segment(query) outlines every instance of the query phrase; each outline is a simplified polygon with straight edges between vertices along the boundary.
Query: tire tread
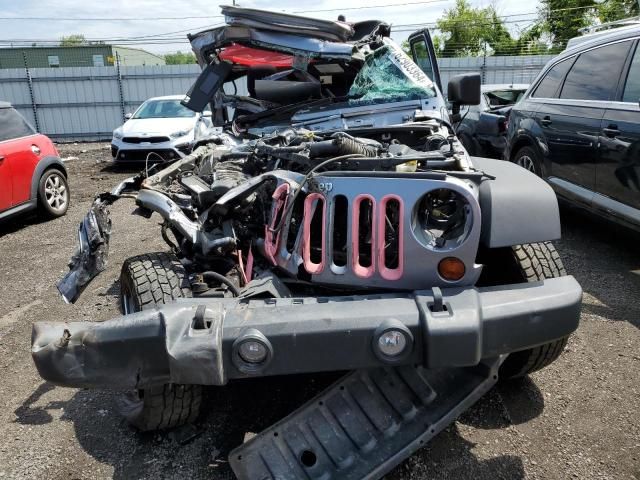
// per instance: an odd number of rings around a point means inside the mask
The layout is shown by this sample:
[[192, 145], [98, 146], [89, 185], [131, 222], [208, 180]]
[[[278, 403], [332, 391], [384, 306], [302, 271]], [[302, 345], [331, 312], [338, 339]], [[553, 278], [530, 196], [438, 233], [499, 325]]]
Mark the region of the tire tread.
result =
[[[175, 255], [164, 252], [143, 254], [127, 259], [123, 265], [121, 275], [121, 285], [125, 284], [129, 289], [138, 310], [153, 309], [156, 305], [169, 303], [179, 298], [192, 297], [186, 270]], [[195, 421], [199, 413], [202, 399], [202, 385], [193, 385], [168, 384], [147, 388], [139, 392], [142, 407], [137, 415], [128, 416], [129, 421], [140, 430], [146, 431], [172, 428]]]
[[[514, 259], [525, 282], [533, 282], [568, 275], [557, 251], [551, 242], [541, 242], [515, 246], [511, 247]], [[515, 378], [524, 376], [546, 367], [552, 363], [561, 355], [568, 341], [568, 336], [554, 341], [529, 349], [510, 354], [502, 366], [500, 372], [502, 378]]]

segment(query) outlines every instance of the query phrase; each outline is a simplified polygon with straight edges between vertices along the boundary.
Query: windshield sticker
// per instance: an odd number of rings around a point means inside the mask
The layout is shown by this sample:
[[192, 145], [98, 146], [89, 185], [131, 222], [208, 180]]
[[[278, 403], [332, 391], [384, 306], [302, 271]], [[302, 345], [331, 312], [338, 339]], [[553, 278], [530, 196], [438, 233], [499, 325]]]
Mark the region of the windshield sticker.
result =
[[413, 61], [397, 44], [390, 42], [386, 44], [390, 47], [389, 57], [390, 61], [396, 65], [405, 75], [405, 76], [419, 85], [424, 86], [432, 86], [432, 82], [429, 78]]

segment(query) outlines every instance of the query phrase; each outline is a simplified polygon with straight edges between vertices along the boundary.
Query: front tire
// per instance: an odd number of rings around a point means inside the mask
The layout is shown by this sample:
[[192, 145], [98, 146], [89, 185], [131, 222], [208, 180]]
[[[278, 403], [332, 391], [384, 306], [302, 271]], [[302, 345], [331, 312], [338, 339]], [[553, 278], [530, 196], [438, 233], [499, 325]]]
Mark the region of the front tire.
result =
[[514, 157], [513, 162], [540, 177], [543, 177], [543, 163], [537, 151], [532, 146], [525, 146], [518, 151]]
[[[178, 298], [192, 297], [185, 268], [174, 255], [164, 252], [141, 255], [127, 259], [123, 265], [120, 278], [121, 295], [120, 296], [122, 311], [127, 314], [169, 303]], [[192, 385], [168, 384], [127, 392], [116, 402], [119, 412], [133, 425], [143, 431], [167, 429], [193, 422], [199, 414], [202, 398], [202, 385]]]
[[[550, 278], [566, 276], [567, 274], [559, 255], [551, 242], [542, 242], [497, 249], [489, 252], [480, 282], [489, 285], [535, 282]], [[507, 358], [500, 368], [500, 378], [509, 379], [522, 377], [548, 366], [558, 358], [566, 345], [568, 340], [568, 336], [540, 346], [512, 353]]]
[[50, 169], [45, 172], [40, 179], [38, 189], [38, 202], [41, 210], [48, 218], [56, 218], [64, 215], [68, 209], [70, 201], [70, 194], [67, 179], [61, 171], [56, 169]]

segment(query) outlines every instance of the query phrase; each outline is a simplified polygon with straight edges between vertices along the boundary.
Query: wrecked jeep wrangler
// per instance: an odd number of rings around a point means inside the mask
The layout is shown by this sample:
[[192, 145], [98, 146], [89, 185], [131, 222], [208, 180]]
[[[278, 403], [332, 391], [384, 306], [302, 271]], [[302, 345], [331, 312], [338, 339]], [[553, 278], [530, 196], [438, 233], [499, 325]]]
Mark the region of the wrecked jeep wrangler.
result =
[[[61, 386], [128, 390], [120, 403], [130, 422], [143, 430], [170, 428], [193, 420], [199, 413], [203, 385], [223, 386], [232, 379], [326, 371], [353, 371], [295, 412], [230, 453], [230, 464], [239, 478], [378, 478], [428, 441], [491, 388], [499, 378], [515, 378], [547, 366], [558, 358], [579, 320], [582, 288], [565, 271], [551, 241], [561, 236], [555, 193], [540, 178], [511, 163], [469, 157], [455, 136], [440, 88], [434, 50], [426, 30], [409, 37], [415, 63], [388, 38], [389, 26], [379, 21], [350, 24], [223, 6], [228, 25], [189, 37], [203, 70], [184, 103], [198, 110], [210, 103], [219, 129], [184, 159], [146, 171], [98, 197], [79, 228], [79, 246], [58, 289], [72, 303], [89, 281], [105, 268], [111, 231], [108, 205], [120, 198], [134, 198], [140, 216], [161, 215], [161, 234], [171, 250], [128, 258], [120, 276], [123, 316], [106, 322], [35, 323], [31, 351], [41, 377]], [[455, 116], [460, 105], [479, 102], [479, 77], [469, 74], [451, 79], [447, 92]]]

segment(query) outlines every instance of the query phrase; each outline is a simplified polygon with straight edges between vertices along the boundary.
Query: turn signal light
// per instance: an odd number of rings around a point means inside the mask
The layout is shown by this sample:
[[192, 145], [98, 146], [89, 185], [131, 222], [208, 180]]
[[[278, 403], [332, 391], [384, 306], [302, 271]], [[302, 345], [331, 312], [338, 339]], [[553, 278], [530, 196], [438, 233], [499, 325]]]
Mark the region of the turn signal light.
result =
[[465, 272], [465, 266], [463, 262], [459, 259], [455, 257], [446, 257], [439, 262], [438, 267], [438, 272], [440, 276], [444, 279], [448, 281], [458, 281], [464, 276]]

